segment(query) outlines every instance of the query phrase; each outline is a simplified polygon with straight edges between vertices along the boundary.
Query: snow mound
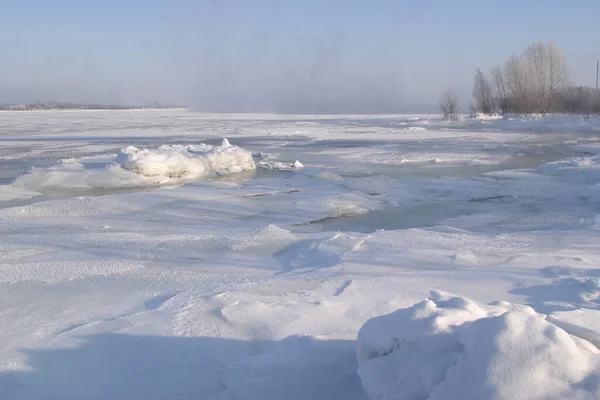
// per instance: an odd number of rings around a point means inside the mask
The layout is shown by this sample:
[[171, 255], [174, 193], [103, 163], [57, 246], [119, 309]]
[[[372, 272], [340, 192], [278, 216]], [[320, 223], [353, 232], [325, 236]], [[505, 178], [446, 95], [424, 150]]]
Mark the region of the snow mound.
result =
[[109, 154], [99, 157], [103, 162], [87, 157], [76, 159], [65, 159], [50, 168], [32, 169], [29, 173], [19, 176], [12, 185], [10, 197], [14, 198], [21, 193], [25, 195], [32, 191], [58, 191], [62, 193], [64, 189], [79, 190], [108, 189], [127, 189], [151, 187], [159, 185], [177, 184], [211, 176], [254, 170], [255, 166], [251, 153], [231, 144], [225, 138], [219, 147], [205, 144], [193, 145], [164, 145], [155, 150], [143, 149], [132, 146], [123, 149], [117, 155]]
[[578, 309], [578, 310], [559, 312], [555, 312], [548, 316], [548, 320], [573, 335], [575, 335], [588, 341], [600, 349], [600, 311], [591, 309]]
[[192, 179], [214, 174], [232, 173], [246, 171], [255, 169], [255, 165], [250, 152], [230, 144], [226, 138], [219, 147], [205, 144], [195, 145], [162, 145], [157, 150], [141, 149], [130, 146], [120, 152], [115, 161], [125, 169], [129, 171], [149, 177], [163, 176], [170, 178], [180, 178]]
[[569, 335], [566, 331], [547, 321], [531, 308], [503, 303], [484, 305], [439, 291], [432, 291], [430, 298], [409, 308], [371, 319], [360, 330], [357, 341], [359, 366], [358, 373], [364, 389], [371, 399], [385, 400], [422, 399], [500, 399], [510, 400], [518, 398], [537, 399], [595, 399], [600, 398], [600, 351], [587, 341]]

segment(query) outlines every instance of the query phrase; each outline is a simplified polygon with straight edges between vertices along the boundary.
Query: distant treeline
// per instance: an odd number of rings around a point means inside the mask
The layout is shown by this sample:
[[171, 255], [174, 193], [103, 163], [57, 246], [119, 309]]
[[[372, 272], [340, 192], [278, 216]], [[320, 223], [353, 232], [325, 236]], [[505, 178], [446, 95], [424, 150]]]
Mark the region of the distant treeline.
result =
[[[473, 101], [470, 107], [471, 113], [493, 114], [498, 113], [600, 113], [600, 92], [593, 88], [572, 86], [566, 58], [560, 49], [551, 41], [547, 43], [533, 42], [519, 54], [512, 54], [504, 64], [494, 67], [488, 76], [479, 69], [476, 70], [472, 94]], [[446, 90], [442, 96], [440, 107], [447, 118], [452, 119], [458, 108], [455, 93], [451, 90]]]
[[0, 110], [7, 111], [21, 111], [44, 110], [131, 110], [142, 109], [165, 108], [180, 108], [183, 106], [167, 105], [162, 105], [159, 103], [154, 103], [143, 106], [105, 105], [107, 104], [86, 104], [62, 102], [39, 102], [32, 104], [18, 104], [0, 105]]

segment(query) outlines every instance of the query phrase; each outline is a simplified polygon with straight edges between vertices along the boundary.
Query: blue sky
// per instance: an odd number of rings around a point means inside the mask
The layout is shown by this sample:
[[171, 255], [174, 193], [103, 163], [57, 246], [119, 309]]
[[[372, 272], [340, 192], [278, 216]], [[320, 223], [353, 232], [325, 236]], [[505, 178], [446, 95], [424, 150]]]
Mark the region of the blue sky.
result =
[[595, 60], [600, 57], [599, 27], [596, 21], [600, 12], [600, 0], [447, 1], [325, 0], [208, 0], [186, 1], [131, 0], [125, 1], [3, 0], [0, 5], [0, 56], [4, 71], [0, 102], [30, 101], [50, 99], [123, 103], [142, 103], [153, 100], [183, 103], [207, 110], [236, 111], [327, 112], [384, 112], [427, 109], [436, 103], [440, 92], [447, 87], [455, 87], [467, 108], [474, 69], [480, 66], [485, 72], [534, 40], [554, 40], [569, 58], [574, 84], [593, 85], [595, 78]]

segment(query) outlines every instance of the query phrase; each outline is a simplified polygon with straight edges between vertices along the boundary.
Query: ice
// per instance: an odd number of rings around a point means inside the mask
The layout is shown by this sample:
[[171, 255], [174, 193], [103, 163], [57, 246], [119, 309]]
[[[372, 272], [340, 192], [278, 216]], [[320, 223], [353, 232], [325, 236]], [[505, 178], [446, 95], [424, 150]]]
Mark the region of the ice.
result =
[[113, 189], [118, 188], [155, 186], [169, 182], [169, 177], [160, 177], [152, 178], [132, 173], [115, 164], [108, 164], [101, 168], [89, 169], [76, 160], [65, 160], [52, 167], [41, 169], [33, 169], [28, 173], [16, 178], [12, 186], [19, 189], [43, 191], [52, 190], [70, 190]]
[[[395, 394], [413, 390], [433, 398], [597, 398], [597, 313], [600, 309], [599, 179], [597, 153], [597, 118], [578, 116], [509, 116], [503, 119], [443, 122], [440, 115], [358, 115], [352, 116], [214, 115], [174, 110], [0, 113], [0, 397], [10, 399], [271, 399], [368, 400], [368, 394], [386, 392], [401, 372], [414, 377]], [[397, 341], [399, 337], [411, 338], [412, 347]], [[432, 287], [457, 294], [435, 293], [430, 297]], [[398, 352], [412, 356], [410, 365]]]
[[33, 198], [37, 196], [41, 195], [41, 193], [12, 186], [13, 185], [0, 185], [0, 202], [5, 201], [24, 200]]
[[572, 158], [551, 163], [544, 164], [540, 167], [540, 171], [543, 173], [558, 176], [567, 176], [573, 179], [583, 179], [589, 182], [597, 183], [600, 182], [600, 155], [589, 157]]
[[585, 144], [573, 146], [569, 148], [574, 151], [583, 153], [600, 154], [600, 144], [596, 143], [592, 143], [588, 144]]
[[156, 150], [141, 149], [131, 146], [121, 151], [115, 161], [125, 169], [147, 177], [175, 178], [196, 179], [208, 175], [241, 172], [256, 169], [251, 153], [236, 146], [232, 146], [226, 138], [219, 147], [204, 144], [196, 145], [167, 145], [161, 146]]
[[271, 170], [286, 171], [294, 171], [298, 169], [304, 168], [304, 165], [298, 160], [292, 163], [287, 163], [279, 161], [273, 158], [277, 155], [268, 154], [263, 157], [257, 164], [259, 167]]
[[[239, 147], [231, 145], [226, 138], [219, 147], [205, 144], [193, 145], [163, 145], [154, 150], [129, 146], [121, 151], [114, 158], [110, 155], [64, 159], [58, 164], [49, 168], [33, 169], [27, 174], [17, 177], [10, 187], [12, 193], [31, 194], [32, 190], [56, 190], [72, 189], [79, 190], [133, 188], [140, 188], [171, 184], [171, 185], [213, 176], [251, 171], [256, 168], [251, 153]], [[15, 200], [15, 194], [10, 197]]]
[[500, 120], [504, 118], [502, 115], [498, 114], [486, 114], [478, 113], [474, 115], [473, 119], [480, 121], [493, 121]]
[[422, 398], [432, 399], [489, 398], [510, 400], [515, 398], [542, 399], [552, 398], [593, 399], [600, 397], [600, 351], [588, 342], [574, 338], [562, 329], [535, 313], [533, 309], [499, 303], [489, 306], [479, 304], [468, 299], [433, 290], [430, 298], [409, 308], [369, 320], [358, 334], [357, 347], [359, 366], [358, 372], [363, 386], [371, 399], [394, 400]]
[[423, 127], [415, 126], [413, 127], [409, 127], [401, 129], [404, 131], [426, 131], [427, 129]]
[[510, 130], [519, 130], [524, 131], [528, 129], [532, 132], [552, 133], [562, 131], [566, 129], [571, 132], [590, 133], [597, 133], [600, 119], [597, 115], [550, 114], [530, 114], [514, 115], [506, 114], [501, 120], [493, 121], [485, 120], [480, 122], [487, 124], [494, 123], [494, 127]]

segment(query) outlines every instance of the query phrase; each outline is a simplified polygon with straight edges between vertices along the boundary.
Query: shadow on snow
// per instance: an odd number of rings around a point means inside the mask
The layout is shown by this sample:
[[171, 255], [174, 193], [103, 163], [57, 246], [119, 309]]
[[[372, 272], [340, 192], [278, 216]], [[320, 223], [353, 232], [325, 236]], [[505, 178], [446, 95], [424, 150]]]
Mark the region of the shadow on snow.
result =
[[31, 370], [0, 372], [0, 397], [5, 400], [28, 399], [118, 400], [187, 399], [269, 399], [354, 400], [365, 399], [356, 372], [357, 365], [353, 341], [329, 340], [317, 340], [307, 337], [290, 337], [281, 341], [255, 340], [246, 341], [206, 337], [168, 337], [102, 333], [81, 338], [81, 342], [77, 347], [24, 350]]

